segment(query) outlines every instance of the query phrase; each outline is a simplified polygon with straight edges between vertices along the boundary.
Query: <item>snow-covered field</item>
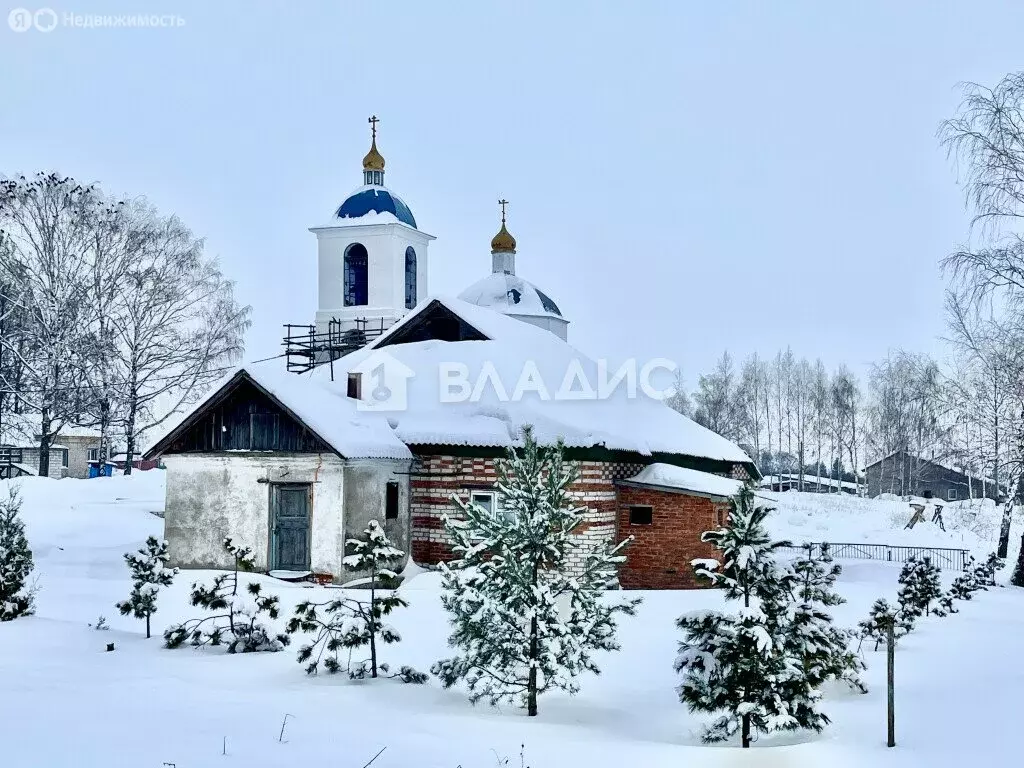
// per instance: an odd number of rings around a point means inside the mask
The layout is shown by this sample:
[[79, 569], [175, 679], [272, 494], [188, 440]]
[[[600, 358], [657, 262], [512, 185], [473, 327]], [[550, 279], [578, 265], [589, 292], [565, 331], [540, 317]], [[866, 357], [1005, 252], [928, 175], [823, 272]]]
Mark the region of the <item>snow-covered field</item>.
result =
[[[721, 604], [717, 592], [648, 592], [637, 618], [625, 620], [620, 633], [623, 651], [605, 656], [602, 676], [585, 680], [580, 696], [544, 695], [536, 720], [514, 710], [470, 706], [461, 691], [388, 682], [354, 683], [340, 677], [307, 678], [290, 648], [283, 653], [225, 656], [213, 651], [163, 650], [160, 639], [145, 640], [143, 623], [119, 616], [112, 605], [131, 589], [122, 554], [161, 531], [162, 473], [156, 471], [125, 478], [91, 481], [31, 479], [23, 482], [24, 516], [37, 563], [38, 615], [0, 625], [0, 765], [4, 768], [144, 766], [188, 768], [237, 765], [252, 768], [316, 765], [360, 768], [384, 747], [375, 768], [489, 768], [506, 756], [518, 767], [521, 744], [531, 768], [627, 766], [951, 766], [1019, 763], [1017, 698], [1024, 682], [1024, 591], [1009, 587], [980, 593], [948, 619], [924, 619], [919, 629], [902, 642], [897, 654], [897, 749], [885, 749], [884, 654], [867, 651], [869, 694], [860, 696], [836, 687], [827, 693], [825, 709], [834, 722], [823, 734], [760, 741], [752, 751], [699, 745], [699, 719], [689, 715], [674, 695], [675, 618], [684, 611]], [[975, 521], [944, 534], [927, 525], [903, 533], [907, 505], [790, 493], [777, 495], [776, 534], [797, 539], [966, 547], [982, 555], [993, 547]], [[446, 621], [439, 604], [437, 576], [423, 572], [403, 588], [412, 608], [395, 616], [405, 642], [385, 650], [385, 660], [425, 669], [445, 653]], [[839, 589], [850, 602], [835, 611], [841, 624], [854, 624], [878, 596], [895, 597], [898, 565], [846, 560]], [[154, 629], [195, 614], [186, 601], [190, 582], [207, 574], [189, 571], [161, 594]], [[289, 605], [328, 590], [290, 585], [256, 576]], [[108, 619], [110, 631], [90, 629], [100, 614]], [[290, 714], [283, 742], [277, 739], [286, 712]], [[979, 517], [996, 518], [994, 508]]]
[[[843, 543], [874, 543], [891, 545], [967, 549], [978, 559], [982, 559], [994, 550], [999, 528], [1001, 511], [992, 500], [977, 500], [943, 503], [944, 531], [930, 522], [930, 513], [910, 531], [904, 529], [913, 514], [908, 502], [894, 498], [865, 499], [845, 494], [824, 496], [810, 493], [758, 491], [757, 495], [778, 508], [769, 525], [774, 536], [791, 540], [796, 544], [805, 541]], [[1015, 557], [1020, 535], [1011, 538], [1011, 555]]]

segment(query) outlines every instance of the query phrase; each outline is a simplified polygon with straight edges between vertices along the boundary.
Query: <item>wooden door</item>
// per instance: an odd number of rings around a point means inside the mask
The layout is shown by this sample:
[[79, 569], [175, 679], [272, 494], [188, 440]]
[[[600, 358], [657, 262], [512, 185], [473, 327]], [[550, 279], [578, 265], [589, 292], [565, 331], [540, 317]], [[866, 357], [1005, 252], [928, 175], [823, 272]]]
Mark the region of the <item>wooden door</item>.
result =
[[310, 570], [310, 486], [305, 484], [274, 484], [271, 490], [271, 569], [277, 570], [306, 571]]

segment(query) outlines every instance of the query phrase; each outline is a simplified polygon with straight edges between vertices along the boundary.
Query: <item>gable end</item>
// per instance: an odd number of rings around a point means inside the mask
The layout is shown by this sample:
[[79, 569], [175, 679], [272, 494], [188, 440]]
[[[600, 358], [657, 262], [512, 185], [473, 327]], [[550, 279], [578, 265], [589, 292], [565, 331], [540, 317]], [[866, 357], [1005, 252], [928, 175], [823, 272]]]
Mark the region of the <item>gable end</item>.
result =
[[296, 453], [338, 453], [284, 405], [259, 385], [244, 371], [240, 371], [211, 398], [145, 454], [146, 460], [165, 454], [192, 453], [213, 453], [231, 451], [266, 451]]

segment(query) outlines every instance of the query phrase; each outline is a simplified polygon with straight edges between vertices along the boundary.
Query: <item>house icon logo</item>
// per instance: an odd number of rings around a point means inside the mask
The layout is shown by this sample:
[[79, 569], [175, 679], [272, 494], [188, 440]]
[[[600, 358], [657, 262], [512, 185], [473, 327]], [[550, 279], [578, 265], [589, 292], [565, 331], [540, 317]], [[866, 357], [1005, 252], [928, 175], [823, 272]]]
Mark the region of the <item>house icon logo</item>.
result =
[[356, 376], [356, 387], [357, 409], [361, 411], [395, 412], [406, 410], [408, 405], [407, 394], [408, 380], [415, 375], [413, 370], [384, 350], [375, 349], [363, 360], [351, 369], [350, 376]]

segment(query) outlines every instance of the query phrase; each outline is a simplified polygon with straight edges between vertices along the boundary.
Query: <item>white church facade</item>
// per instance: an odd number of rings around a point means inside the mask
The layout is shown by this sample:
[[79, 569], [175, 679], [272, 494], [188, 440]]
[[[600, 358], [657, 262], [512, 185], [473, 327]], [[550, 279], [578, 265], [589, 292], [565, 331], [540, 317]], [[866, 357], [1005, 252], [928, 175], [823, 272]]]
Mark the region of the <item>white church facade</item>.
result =
[[[277, 361], [242, 365], [146, 453], [167, 465], [165, 532], [174, 566], [201, 568], [229, 566], [219, 544], [227, 536], [254, 549], [259, 569], [292, 577], [346, 582], [361, 577], [343, 567], [344, 543], [375, 519], [419, 565], [430, 566], [453, 556], [442, 518], [457, 511], [451, 497], [470, 499], [498, 512], [497, 463], [530, 426], [542, 442], [565, 441], [567, 458], [580, 463], [581, 475], [571, 494], [586, 511], [579, 531], [576, 561], [581, 567], [588, 550], [634, 537], [619, 579], [628, 588], [685, 588], [695, 586], [688, 564], [691, 558], [713, 556], [699, 533], [724, 521], [730, 497], [758, 471], [741, 449], [650, 397], [620, 389], [600, 398], [551, 398], [569, 372], [596, 382], [601, 366], [566, 343], [569, 323], [551, 297], [515, 273], [516, 241], [508, 231], [503, 200], [501, 226], [491, 243], [491, 272], [454, 297], [430, 294], [428, 250], [434, 237], [421, 230], [409, 206], [384, 184], [384, 160], [377, 148], [375, 117], [371, 147], [363, 162], [363, 184], [344, 200], [325, 225], [311, 228], [317, 242], [319, 291], [314, 324], [297, 334], [288, 367]], [[484, 371], [512, 388], [527, 368], [548, 385], [548, 392], [529, 391], [516, 398], [493, 386], [454, 401], [443, 387], [453, 365], [475, 382]]]

